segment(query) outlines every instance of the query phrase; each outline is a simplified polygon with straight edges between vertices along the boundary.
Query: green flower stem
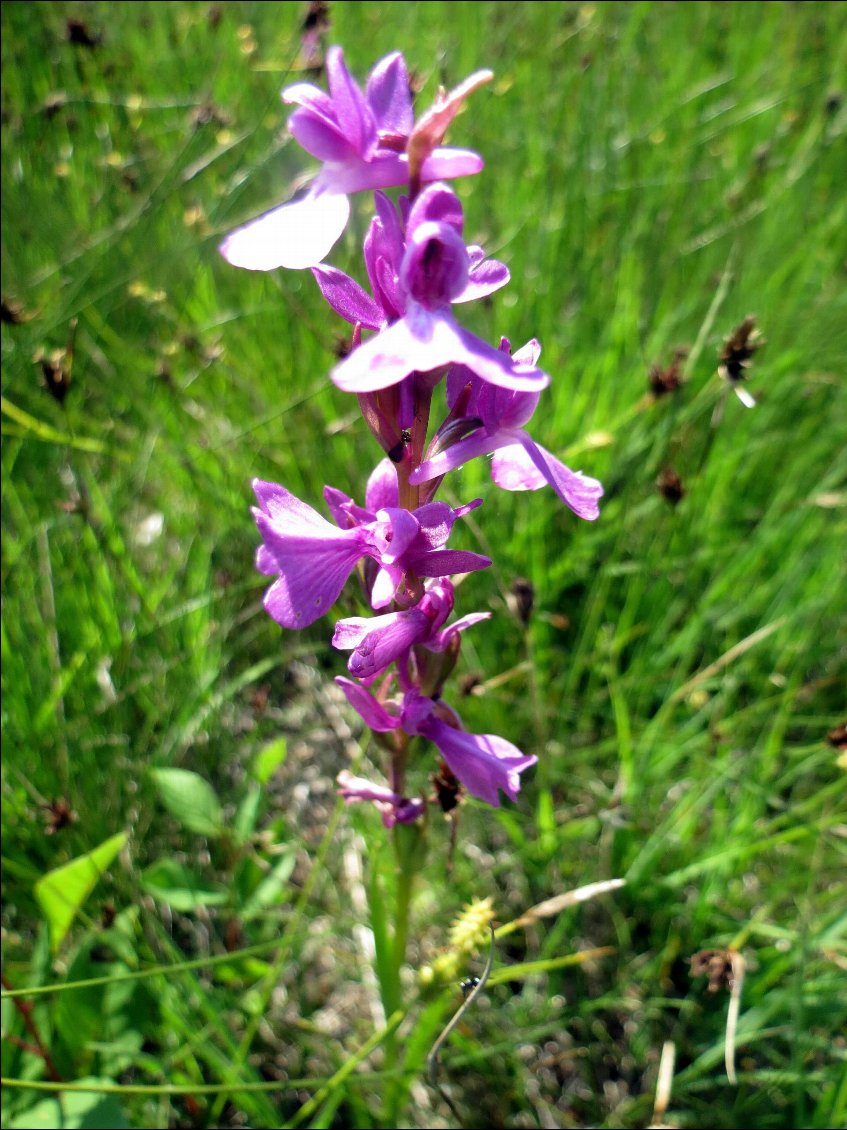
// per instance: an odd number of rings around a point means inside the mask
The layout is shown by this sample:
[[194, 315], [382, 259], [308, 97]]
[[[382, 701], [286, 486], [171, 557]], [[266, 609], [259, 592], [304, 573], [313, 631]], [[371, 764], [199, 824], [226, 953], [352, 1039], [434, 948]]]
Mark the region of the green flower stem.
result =
[[[418, 824], [406, 825], [398, 824], [392, 829], [396, 864], [395, 914], [391, 956], [389, 999], [392, 1013], [402, 1007], [403, 988], [401, 978], [408, 943], [410, 912], [414, 881], [423, 864], [425, 852], [424, 829]], [[404, 1072], [400, 1070], [400, 1049], [393, 1031], [386, 1043], [386, 1062], [387, 1076], [385, 1110], [385, 1126], [398, 1127], [400, 1111], [407, 1089]]]
[[414, 417], [403, 456], [397, 464], [399, 507], [412, 511], [420, 505], [421, 487], [409, 484], [409, 475], [422, 463], [427, 436], [432, 396], [432, 384], [416, 373], [413, 378], [417, 383], [415, 398]]
[[[422, 866], [424, 855], [424, 832], [420, 826], [397, 824], [392, 833], [395, 861], [392, 899], [387, 898], [382, 861], [384, 857], [383, 844], [375, 845], [371, 852], [368, 891], [370, 922], [375, 944], [375, 969], [384, 1013], [387, 1018], [404, 1011], [402, 977], [408, 940], [411, 903], [415, 878]], [[383, 1125], [396, 1128], [406, 1089], [401, 1063], [403, 1057], [396, 1033], [393, 1029], [385, 1037], [384, 1074], [386, 1081]]]

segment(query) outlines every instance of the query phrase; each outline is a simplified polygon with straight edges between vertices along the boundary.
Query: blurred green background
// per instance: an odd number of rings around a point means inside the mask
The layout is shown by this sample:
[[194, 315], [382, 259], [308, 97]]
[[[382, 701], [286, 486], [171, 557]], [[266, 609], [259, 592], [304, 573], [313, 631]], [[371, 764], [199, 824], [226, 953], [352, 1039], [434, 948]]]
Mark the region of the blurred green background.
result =
[[[443, 951], [452, 919], [471, 898], [490, 898], [501, 922], [569, 888], [616, 876], [625, 888], [509, 936], [496, 963], [539, 962], [535, 972], [493, 985], [445, 1054], [454, 1103], [468, 1126], [643, 1126], [650, 1122], [661, 1044], [675, 1042], [676, 1071], [668, 1121], [678, 1126], [835, 1127], [847, 1118], [844, 868], [845, 581], [847, 283], [847, 38], [843, 5], [823, 3], [367, 3], [332, 3], [326, 43], [339, 43], [359, 79], [388, 50], [404, 51], [424, 110], [437, 90], [488, 66], [496, 76], [453, 125], [449, 141], [483, 153], [486, 171], [460, 185], [468, 238], [510, 265], [512, 285], [461, 318], [489, 340], [540, 338], [553, 383], [532, 425], [535, 439], [606, 485], [600, 521], [582, 524], [549, 493], [497, 492], [482, 461], [453, 478], [451, 500], [484, 497], [460, 544], [493, 554], [495, 566], [461, 586], [458, 611], [492, 610], [493, 620], [467, 636], [455, 701], [469, 730], [499, 733], [540, 758], [516, 805], [463, 807], [452, 875], [447, 875], [449, 829], [432, 822], [428, 868], [413, 909], [413, 970]], [[3, 1075], [18, 1081], [97, 1078], [99, 1093], [65, 1096], [64, 1125], [283, 1126], [381, 1024], [367, 967], [363, 887], [384, 835], [376, 812], [338, 808], [333, 778], [352, 759], [378, 763], [330, 683], [344, 668], [327, 619], [298, 634], [281, 631], [262, 611], [249, 480], [274, 479], [319, 508], [324, 482], [359, 496], [379, 454], [355, 408], [327, 379], [345, 326], [326, 308], [309, 273], [255, 275], [230, 268], [215, 251], [222, 234], [285, 197], [310, 161], [287, 137], [279, 88], [302, 78], [304, 6], [298, 3], [15, 3], [2, 4], [3, 926], [4, 990], [100, 978], [88, 988], [3, 1001]], [[406, 1126], [456, 1125], [439, 1094], [414, 1081], [440, 1024], [458, 1000], [451, 986], [426, 1007], [409, 976]], [[722, 1069], [728, 996], [690, 973], [693, 954], [733, 947], [745, 957], [735, 1086]], [[316, 1126], [379, 1126], [380, 1077], [372, 1072], [333, 1082], [303, 1121]], [[756, 408], [745, 409], [716, 373], [723, 340], [751, 313], [767, 341], [748, 371]], [[55, 1099], [16, 1085], [3, 1091], [8, 1126], [59, 1125]], [[367, 199], [332, 260], [360, 278]], [[51, 873], [105, 844], [90, 881]], [[555, 969], [543, 963], [598, 946], [606, 956]], [[650, 386], [672, 367], [682, 386], [659, 396]], [[519, 581], [535, 592], [531, 616], [515, 611]], [[49, 889], [75, 911], [60, 930]], [[127, 980], [125, 974], [173, 965], [183, 970]]]

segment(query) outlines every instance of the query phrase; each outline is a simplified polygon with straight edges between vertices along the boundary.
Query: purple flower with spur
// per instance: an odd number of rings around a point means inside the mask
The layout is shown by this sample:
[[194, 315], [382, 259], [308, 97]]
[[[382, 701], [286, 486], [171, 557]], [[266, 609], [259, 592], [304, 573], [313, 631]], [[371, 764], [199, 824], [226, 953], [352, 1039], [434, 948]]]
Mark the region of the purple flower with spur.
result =
[[[405, 245], [397, 268], [396, 232], [388, 233], [385, 217], [381, 214], [386, 251], [376, 250], [374, 239], [368, 265], [376, 277], [374, 301], [359, 288], [346, 287], [336, 275], [315, 271], [326, 298], [343, 316], [376, 329], [383, 324], [385, 315], [398, 314], [398, 318], [355, 349], [331, 372], [332, 379], [342, 390], [362, 394], [375, 392], [397, 384], [413, 373], [437, 372], [452, 364], [462, 364], [482, 380], [496, 386], [517, 391], [538, 391], [549, 385], [549, 376], [531, 364], [512, 358], [461, 327], [452, 315], [451, 304], [490, 293], [505, 281], [503, 264], [492, 263], [473, 279], [472, 268], [481, 268], [478, 249], [473, 249], [473, 262], [462, 237], [463, 211], [457, 196], [442, 183], [425, 188], [411, 207], [405, 229]], [[375, 270], [380, 258], [386, 269]]]
[[[340, 238], [350, 214], [349, 193], [409, 183], [409, 168], [406, 147], [413, 128], [413, 109], [405, 61], [398, 51], [385, 57], [372, 69], [364, 93], [348, 72], [341, 47], [331, 47], [326, 58], [329, 94], [309, 83], [298, 83], [282, 91], [283, 101], [298, 106], [289, 121], [289, 131], [306, 151], [322, 162], [322, 168], [303, 197], [277, 207], [225, 237], [219, 249], [228, 263], [247, 269], [265, 271], [281, 267], [300, 269], [318, 264]], [[430, 181], [474, 174], [482, 169], [482, 159], [472, 151], [435, 147], [422, 163], [421, 179]]]
[[363, 801], [372, 801], [380, 812], [384, 826], [391, 829], [396, 823], [413, 823], [423, 815], [425, 804], [421, 798], [410, 799], [401, 796], [385, 786], [376, 785], [363, 778], [355, 776], [347, 770], [341, 770], [336, 779], [340, 787], [338, 791], [347, 804]]
[[491, 613], [472, 613], [460, 618], [445, 629], [444, 624], [452, 612], [454, 604], [454, 587], [448, 579], [440, 579], [428, 583], [423, 597], [415, 607], [371, 618], [353, 617], [341, 620], [336, 625], [332, 642], [337, 649], [353, 651], [347, 668], [355, 677], [370, 680], [383, 673], [390, 664], [409, 651], [412, 646], [421, 645], [434, 652], [441, 652], [447, 649], [458, 634], [474, 624], [489, 618]]
[[344, 518], [346, 528], [336, 527], [280, 485], [255, 479], [252, 485], [260, 506], [252, 510], [264, 542], [257, 551], [256, 566], [260, 573], [278, 576], [265, 595], [264, 606], [273, 619], [286, 628], [304, 628], [329, 611], [357, 563], [364, 557], [372, 558], [378, 566], [371, 584], [371, 602], [374, 609], [387, 606], [408, 577], [432, 578], [481, 569], [491, 564], [490, 559], [473, 552], [444, 549], [455, 520], [480, 504], [478, 500], [455, 509], [442, 502], [429, 503], [412, 512], [395, 507], [382, 507], [374, 513], [358, 507], [340, 492], [332, 492], [334, 512]]
[[382, 705], [367, 689], [340, 675], [335, 680], [368, 727], [376, 732], [387, 732], [400, 729], [410, 736], [423, 736], [435, 744], [452, 773], [473, 795], [495, 807], [500, 807], [499, 790], [515, 801], [520, 788], [520, 774], [538, 761], [534, 755], [526, 755], [505, 739], [490, 734], [476, 735], [462, 729], [458, 715], [442, 701], [437, 702], [420, 694], [416, 687], [407, 691], [401, 704]]
[[[454, 366], [447, 375], [447, 395], [450, 417], [433, 440], [430, 457], [410, 474], [410, 483], [416, 485], [438, 478], [475, 457], [493, 453], [492, 478], [498, 486], [511, 491], [534, 490], [548, 484], [579, 517], [593, 521], [599, 514], [598, 502], [604, 491], [600, 482], [581, 473], [572, 471], [533, 439], [523, 428], [533, 415], [538, 402], [538, 394], [494, 387], [481, 381], [466, 366]], [[539, 343], [533, 339], [512, 357], [534, 364], [540, 353]], [[504, 338], [501, 342], [502, 353], [509, 354], [510, 343]]]

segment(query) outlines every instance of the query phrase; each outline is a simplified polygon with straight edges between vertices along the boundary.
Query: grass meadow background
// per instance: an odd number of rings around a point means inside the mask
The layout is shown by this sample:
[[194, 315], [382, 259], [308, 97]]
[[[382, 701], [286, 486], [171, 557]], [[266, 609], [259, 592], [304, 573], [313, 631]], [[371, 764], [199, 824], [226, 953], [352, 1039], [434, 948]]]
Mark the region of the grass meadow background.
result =
[[[382, 1093], [394, 1086], [403, 1126], [590, 1127], [836, 1127], [847, 1121], [844, 741], [846, 636], [847, 32], [841, 3], [368, 3], [333, 3], [330, 34], [359, 78], [388, 50], [402, 49], [421, 87], [418, 106], [483, 66], [497, 75], [452, 127], [451, 140], [485, 155], [485, 173], [460, 184], [468, 237], [510, 265], [511, 287], [461, 315], [483, 337], [540, 338], [553, 383], [533, 424], [534, 438], [606, 485], [600, 521], [582, 524], [549, 493], [497, 492], [482, 462], [453, 477], [451, 499], [485, 498], [460, 544], [493, 554], [495, 566], [461, 586], [460, 610], [491, 609], [493, 620], [468, 636], [460, 669], [467, 695], [454, 697], [469, 730], [501, 733], [540, 759], [514, 806], [463, 806], [452, 874], [447, 876], [449, 828], [431, 822], [428, 863], [414, 900], [401, 1079], [380, 1076], [383, 1024], [370, 967], [366, 888], [386, 855], [378, 813], [335, 801], [335, 773], [379, 759], [331, 688], [344, 663], [325, 619], [301, 634], [282, 631], [262, 612], [250, 478], [277, 480], [319, 508], [324, 482], [359, 495], [379, 454], [355, 408], [327, 379], [342, 330], [308, 273], [251, 274], [228, 267], [215, 251], [222, 233], [282, 199], [310, 162], [287, 138], [279, 88], [295, 80], [305, 6], [298, 3], [2, 4], [3, 775], [3, 1094], [5, 1126], [383, 1126]], [[501, 924], [559, 893], [613, 877], [627, 885], [502, 937], [490, 984], [444, 1050], [442, 1076], [454, 1110], [425, 1081], [424, 1056], [461, 997], [454, 982], [424, 993], [417, 974], [448, 948], [450, 925], [469, 900], [490, 898]], [[690, 971], [694, 954], [732, 949], [744, 959], [734, 1085], [723, 1067], [729, 993]], [[756, 408], [746, 410], [716, 375], [722, 340], [750, 313], [767, 339], [749, 372]], [[653, 397], [647, 374], [687, 348], [681, 389]], [[658, 1061], [667, 1040], [677, 1052], [669, 1110], [653, 1114]], [[365, 198], [333, 262], [362, 277], [356, 249], [369, 215]], [[524, 626], [509, 596], [518, 578], [534, 586], [535, 608]], [[674, 504], [656, 486], [670, 468], [685, 492]]]

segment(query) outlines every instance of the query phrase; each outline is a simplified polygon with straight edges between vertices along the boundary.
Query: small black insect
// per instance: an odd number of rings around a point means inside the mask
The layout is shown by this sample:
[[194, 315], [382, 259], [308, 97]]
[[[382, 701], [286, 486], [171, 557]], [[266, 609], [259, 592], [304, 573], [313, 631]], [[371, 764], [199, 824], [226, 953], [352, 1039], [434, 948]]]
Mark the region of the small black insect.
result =
[[387, 453], [390, 460], [395, 463], [399, 463], [403, 460], [406, 449], [411, 442], [412, 432], [410, 428], [404, 428], [401, 432], [401, 440], [391, 448]]
[[471, 976], [461, 981], [460, 988], [465, 999], [471, 991], [478, 986], [480, 982], [480, 978], [476, 976]]

